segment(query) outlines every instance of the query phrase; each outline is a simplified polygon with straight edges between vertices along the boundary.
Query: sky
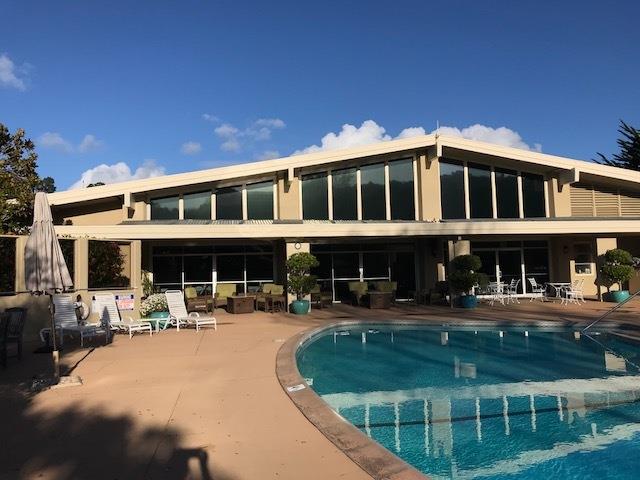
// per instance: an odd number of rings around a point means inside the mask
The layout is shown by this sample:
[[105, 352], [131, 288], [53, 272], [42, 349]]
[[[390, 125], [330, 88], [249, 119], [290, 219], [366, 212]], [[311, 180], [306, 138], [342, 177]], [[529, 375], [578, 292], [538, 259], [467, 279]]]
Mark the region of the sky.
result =
[[41, 1], [3, 0], [0, 36], [0, 121], [12, 131], [22, 127], [36, 143], [41, 176], [53, 176], [59, 190], [82, 187], [94, 181], [112, 182], [291, 155], [301, 152], [352, 146], [431, 132], [439, 125], [444, 133], [585, 160], [615, 152], [619, 119], [640, 128], [640, 64], [638, 60], [640, 1], [597, 2], [429, 1], [382, 1], [264, 2], [184, 0], [180, 1]]

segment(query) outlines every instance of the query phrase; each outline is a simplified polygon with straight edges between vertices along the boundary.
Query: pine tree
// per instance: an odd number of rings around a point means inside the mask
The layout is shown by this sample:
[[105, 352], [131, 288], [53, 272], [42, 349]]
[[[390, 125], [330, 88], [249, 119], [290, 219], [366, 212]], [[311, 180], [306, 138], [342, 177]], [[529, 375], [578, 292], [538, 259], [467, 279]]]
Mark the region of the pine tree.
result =
[[617, 141], [620, 151], [618, 154], [614, 154], [611, 159], [600, 153], [596, 153], [600, 158], [593, 161], [602, 164], [622, 168], [633, 170], [640, 171], [640, 130], [633, 127], [620, 120], [620, 124], [618, 131], [621, 136]]

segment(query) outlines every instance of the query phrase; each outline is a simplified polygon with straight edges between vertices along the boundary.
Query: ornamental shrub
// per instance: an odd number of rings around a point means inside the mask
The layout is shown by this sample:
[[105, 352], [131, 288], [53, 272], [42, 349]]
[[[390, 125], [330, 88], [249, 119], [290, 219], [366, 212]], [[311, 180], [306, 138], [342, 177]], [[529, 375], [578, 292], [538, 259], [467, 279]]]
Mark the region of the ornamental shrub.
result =
[[466, 294], [470, 294], [474, 286], [486, 281], [486, 276], [476, 272], [481, 268], [482, 264], [480, 258], [475, 255], [460, 255], [451, 260], [450, 266], [452, 270], [449, 275], [449, 281], [454, 290], [460, 293]]
[[633, 258], [630, 253], [622, 249], [613, 249], [607, 251], [604, 256], [605, 262], [599, 271], [605, 281], [604, 284], [609, 292], [611, 285], [618, 284], [620, 290], [623, 290], [623, 284], [631, 279], [635, 272]]
[[155, 312], [163, 312], [168, 311], [168, 307], [166, 297], [164, 294], [152, 294], [145, 299], [141, 304], [140, 309], [140, 316], [145, 317]]
[[309, 253], [303, 252], [294, 254], [288, 258], [286, 263], [288, 276], [288, 282], [287, 286], [289, 293], [296, 295], [297, 300], [301, 300], [311, 292], [316, 283], [316, 277], [309, 274], [311, 269], [317, 267], [319, 263], [315, 256]]

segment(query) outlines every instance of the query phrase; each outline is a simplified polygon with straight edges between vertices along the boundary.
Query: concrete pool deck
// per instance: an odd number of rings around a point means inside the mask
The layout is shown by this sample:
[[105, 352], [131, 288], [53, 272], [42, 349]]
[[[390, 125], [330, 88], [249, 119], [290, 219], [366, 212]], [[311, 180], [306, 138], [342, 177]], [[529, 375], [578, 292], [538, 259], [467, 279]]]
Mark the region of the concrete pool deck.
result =
[[[489, 307], [484, 305], [472, 312], [444, 307], [396, 307], [384, 312], [344, 306], [314, 311], [308, 316], [257, 313], [241, 315], [218, 314], [219, 330], [166, 331], [152, 337], [140, 335], [130, 339], [119, 335], [111, 345], [67, 351], [62, 357], [63, 365], [82, 378], [85, 385], [30, 394], [25, 387], [31, 378], [48, 370], [50, 356], [30, 353], [29, 346], [23, 362], [9, 359], [9, 367], [0, 373], [0, 423], [5, 441], [0, 453], [0, 478], [95, 479], [161, 478], [188, 479], [363, 479], [372, 478], [306, 419], [282, 388], [275, 373], [277, 353], [286, 340], [304, 331], [339, 321], [389, 319], [420, 321], [432, 324], [450, 323], [456, 320], [514, 322], [551, 321], [566, 325], [585, 324], [612, 306], [591, 301], [583, 306], [531, 303], [527, 300], [518, 305]], [[640, 305], [625, 306], [612, 320], [639, 328]]]

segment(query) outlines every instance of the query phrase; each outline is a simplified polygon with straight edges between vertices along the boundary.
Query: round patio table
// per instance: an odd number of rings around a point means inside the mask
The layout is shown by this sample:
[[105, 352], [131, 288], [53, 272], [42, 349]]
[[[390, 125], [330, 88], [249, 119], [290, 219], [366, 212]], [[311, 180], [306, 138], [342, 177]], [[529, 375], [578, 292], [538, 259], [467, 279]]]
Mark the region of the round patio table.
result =
[[566, 288], [571, 286], [571, 282], [546, 282], [546, 286], [553, 288], [555, 292], [554, 300], [558, 299], [562, 300], [562, 291]]

